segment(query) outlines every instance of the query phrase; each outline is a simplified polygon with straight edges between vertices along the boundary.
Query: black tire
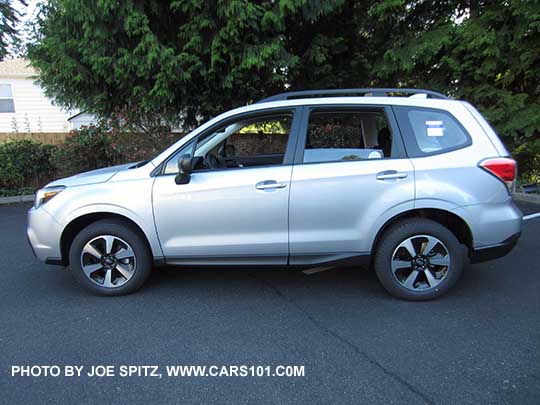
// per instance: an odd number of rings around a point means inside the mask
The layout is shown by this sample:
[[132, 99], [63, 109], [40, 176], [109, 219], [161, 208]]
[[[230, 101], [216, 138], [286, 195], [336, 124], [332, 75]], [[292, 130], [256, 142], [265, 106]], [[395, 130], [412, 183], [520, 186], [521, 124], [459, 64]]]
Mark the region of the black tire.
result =
[[[139, 289], [149, 276], [152, 268], [152, 258], [146, 242], [143, 236], [127, 222], [112, 219], [110, 220], [100, 220], [91, 224], [79, 232], [74, 239], [71, 245], [69, 253], [70, 268], [71, 272], [77, 281], [85, 288], [94, 294], [106, 296], [115, 296], [129, 294]], [[110, 235], [119, 238], [129, 244], [134, 254], [136, 262], [131, 278], [120, 286], [107, 288], [99, 285], [88, 277], [85, 273], [81, 261], [81, 255], [84, 248], [88, 242], [102, 235]]]
[[[456, 282], [462, 274], [464, 263], [464, 247], [450, 230], [439, 223], [432, 220], [420, 218], [410, 218], [402, 221], [390, 227], [382, 236], [376, 248], [374, 260], [374, 266], [378, 279], [386, 290], [392, 295], [401, 299], [417, 301], [434, 299], [446, 293]], [[449, 265], [445, 276], [433, 287], [422, 289], [407, 288], [393, 273], [392, 264], [394, 253], [400, 244], [408, 239], [419, 235], [426, 235], [434, 237], [444, 244], [449, 256]], [[420, 279], [425, 277], [420, 270]], [[443, 271], [445, 267], [436, 267]], [[424, 282], [423, 286], [429, 285]]]

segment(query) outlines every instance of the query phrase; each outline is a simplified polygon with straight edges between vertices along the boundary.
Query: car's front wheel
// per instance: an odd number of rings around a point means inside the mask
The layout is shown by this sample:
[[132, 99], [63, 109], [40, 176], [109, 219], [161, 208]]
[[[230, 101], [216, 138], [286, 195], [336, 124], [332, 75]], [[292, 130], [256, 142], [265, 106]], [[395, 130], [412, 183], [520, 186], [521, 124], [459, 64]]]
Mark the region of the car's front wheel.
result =
[[71, 245], [69, 253], [71, 272], [80, 284], [93, 293], [101, 295], [119, 295], [128, 294], [140, 288], [151, 272], [152, 261], [149, 250], [145, 241], [141, 235], [126, 222], [115, 220], [101, 220], [91, 224], [78, 233]]
[[463, 247], [453, 233], [442, 225], [432, 220], [419, 218], [405, 220], [396, 224], [384, 233], [375, 253], [374, 265], [376, 273], [381, 283], [389, 293], [399, 298], [410, 300], [424, 300], [436, 298], [449, 290], [459, 278], [463, 269]]

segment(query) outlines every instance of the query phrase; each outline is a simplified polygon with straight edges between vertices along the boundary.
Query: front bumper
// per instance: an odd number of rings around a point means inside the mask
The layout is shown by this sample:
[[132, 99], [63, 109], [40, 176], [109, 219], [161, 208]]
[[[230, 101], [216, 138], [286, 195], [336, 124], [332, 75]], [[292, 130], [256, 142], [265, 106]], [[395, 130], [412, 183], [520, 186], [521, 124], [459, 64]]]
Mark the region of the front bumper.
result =
[[33, 207], [28, 211], [27, 218], [28, 222], [27, 229], [27, 237], [34, 253], [37, 258], [42, 261], [51, 264], [58, 264], [62, 262], [61, 257], [60, 240], [62, 232], [62, 227], [42, 206], [37, 209]]
[[520, 236], [521, 236], [521, 232], [518, 232], [500, 243], [494, 245], [473, 249], [470, 259], [471, 263], [478, 263], [487, 261], [495, 259], [502, 257], [506, 255], [514, 248], [518, 241]]

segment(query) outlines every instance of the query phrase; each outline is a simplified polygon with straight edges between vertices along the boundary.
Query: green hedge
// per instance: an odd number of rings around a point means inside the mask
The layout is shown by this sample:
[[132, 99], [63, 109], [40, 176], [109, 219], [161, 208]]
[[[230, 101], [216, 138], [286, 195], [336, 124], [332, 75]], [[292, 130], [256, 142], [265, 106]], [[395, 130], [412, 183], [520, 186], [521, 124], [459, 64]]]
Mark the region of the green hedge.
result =
[[26, 140], [10, 141], [0, 145], [0, 194], [7, 195], [16, 193], [25, 188], [38, 188], [51, 179], [54, 175], [56, 170], [52, 162], [52, 157], [56, 150], [55, 146], [42, 144]]
[[72, 131], [71, 135], [65, 140], [63, 144], [59, 145], [52, 157], [52, 163], [56, 170], [57, 177], [66, 177], [74, 174], [120, 163], [122, 161], [122, 157], [115, 147], [111, 135], [99, 127], [91, 126], [78, 131]]
[[0, 144], [0, 197], [24, 194], [29, 194], [56, 178], [66, 177], [82, 172], [113, 165], [149, 159], [178, 139], [178, 135], [167, 133], [145, 134], [129, 133], [106, 129], [98, 126], [89, 126], [76, 131], [72, 131], [63, 143], [57, 146], [43, 144], [29, 140], [22, 140], [10, 141]]

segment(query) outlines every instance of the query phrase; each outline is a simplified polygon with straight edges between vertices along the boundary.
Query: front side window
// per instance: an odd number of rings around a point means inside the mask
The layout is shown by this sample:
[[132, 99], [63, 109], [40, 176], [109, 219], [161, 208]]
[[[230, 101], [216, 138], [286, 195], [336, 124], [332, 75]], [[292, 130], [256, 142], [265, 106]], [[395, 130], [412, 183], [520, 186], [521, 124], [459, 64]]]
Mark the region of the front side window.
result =
[[304, 163], [349, 161], [387, 158], [392, 156], [392, 132], [383, 110], [369, 110], [326, 111], [312, 111], [309, 118], [307, 137], [303, 160]]
[[471, 144], [470, 138], [466, 131], [451, 114], [445, 111], [427, 108], [413, 107], [400, 107], [394, 107], [399, 124], [404, 136], [408, 154], [412, 157], [416, 157], [452, 151]]
[[0, 84], [0, 113], [14, 113], [15, 111], [13, 98], [11, 84]]
[[282, 112], [254, 117], [241, 119], [225, 125], [201, 135], [198, 139], [193, 153], [193, 144], [181, 148], [166, 164], [164, 174], [173, 174], [178, 172], [177, 163], [179, 155], [193, 154], [193, 162], [194, 171], [253, 167], [273, 165], [279, 165], [283, 163], [292, 123], [293, 116], [292, 112]]

